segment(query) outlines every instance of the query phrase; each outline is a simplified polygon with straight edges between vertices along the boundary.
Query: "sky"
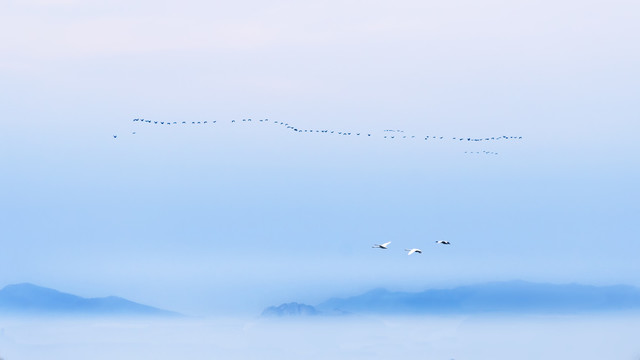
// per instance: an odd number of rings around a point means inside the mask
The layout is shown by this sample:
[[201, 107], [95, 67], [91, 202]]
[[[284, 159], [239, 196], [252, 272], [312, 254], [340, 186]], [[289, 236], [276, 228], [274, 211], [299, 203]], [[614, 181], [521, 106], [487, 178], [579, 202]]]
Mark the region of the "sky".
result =
[[[290, 1], [142, 1], [8, 0], [0, 6], [0, 285], [29, 282], [88, 297], [114, 295], [187, 314], [258, 313], [266, 306], [292, 301], [315, 304], [333, 296], [349, 296], [378, 287], [406, 291], [512, 279], [555, 283], [626, 284], [639, 286], [639, 195], [638, 95], [640, 50], [634, 45], [640, 29], [640, 6], [634, 1], [330, 1], [305, 3]], [[229, 120], [243, 118], [279, 120], [305, 128], [322, 128], [380, 134], [386, 129], [402, 129], [408, 134], [454, 137], [523, 136], [520, 141], [473, 144], [451, 142], [434, 143], [294, 134], [265, 124], [229, 124]], [[132, 122], [133, 117], [165, 121], [220, 121], [217, 127], [156, 127]], [[425, 253], [406, 257], [403, 248], [420, 247]], [[497, 156], [467, 155], [465, 151], [497, 151]], [[371, 244], [393, 241], [389, 250], [372, 249]], [[434, 246], [440, 239], [452, 242], [450, 247]]]

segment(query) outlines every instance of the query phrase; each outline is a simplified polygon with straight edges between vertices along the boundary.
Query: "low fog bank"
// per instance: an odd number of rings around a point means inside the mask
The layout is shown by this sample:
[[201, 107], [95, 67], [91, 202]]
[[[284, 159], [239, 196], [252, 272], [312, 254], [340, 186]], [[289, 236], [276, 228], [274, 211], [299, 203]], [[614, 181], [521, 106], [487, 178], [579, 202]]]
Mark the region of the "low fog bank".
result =
[[0, 356], [5, 360], [80, 359], [174, 359], [178, 358], [199, 359], [223, 358], [228, 359], [399, 359], [547, 359], [637, 359], [640, 355], [640, 346], [637, 341], [637, 335], [640, 331], [640, 314], [619, 314], [603, 316], [441, 316], [359, 316], [328, 318], [267, 319], [255, 318], [147, 319], [34, 319], [0, 318]]

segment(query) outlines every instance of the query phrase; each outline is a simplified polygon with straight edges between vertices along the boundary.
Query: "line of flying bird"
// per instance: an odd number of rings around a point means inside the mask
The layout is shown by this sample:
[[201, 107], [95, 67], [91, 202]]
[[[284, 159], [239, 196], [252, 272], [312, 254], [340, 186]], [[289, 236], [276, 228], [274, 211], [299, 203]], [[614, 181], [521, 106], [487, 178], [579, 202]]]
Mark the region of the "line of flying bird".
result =
[[479, 152], [481, 151], [472, 152], [474, 151], [466, 151], [463, 153], [468, 154], [475, 154], [492, 155], [498, 155], [498, 153], [496, 152], [490, 151], [486, 151], [482, 150], [484, 151]]
[[[393, 130], [387, 129], [382, 136], [383, 139], [423, 139], [424, 141], [435, 140], [451, 140], [471, 142], [496, 141], [501, 140], [521, 140], [523, 136], [506, 136], [506, 135], [487, 137], [476, 138], [468, 137], [453, 137], [435, 136], [431, 135], [427, 136], [404, 135], [404, 130]], [[332, 134], [343, 136], [353, 136], [372, 137], [372, 133], [339, 131], [326, 129], [302, 129], [292, 124], [279, 121], [271, 121], [268, 119], [253, 120], [251, 118], [239, 120], [231, 120], [230, 123], [250, 122], [255, 123], [269, 123], [281, 126], [293, 132], [302, 133]], [[153, 125], [211, 125], [219, 123], [215, 120], [211, 121], [162, 121], [150, 120], [142, 118], [136, 118], [131, 121], [135, 122]], [[498, 155], [497, 153], [486, 151], [482, 153]], [[116, 134], [113, 138], [117, 138]]]
[[[375, 244], [371, 247], [374, 248], [384, 249], [386, 250], [391, 242], [391, 241], [381, 244]], [[409, 253], [406, 255], [411, 255], [415, 253], [422, 254], [422, 250], [417, 248], [414, 248], [410, 249], [403, 249]], [[446, 245], [450, 245], [449, 241], [442, 240], [438, 240], [434, 243], [439, 244]]]

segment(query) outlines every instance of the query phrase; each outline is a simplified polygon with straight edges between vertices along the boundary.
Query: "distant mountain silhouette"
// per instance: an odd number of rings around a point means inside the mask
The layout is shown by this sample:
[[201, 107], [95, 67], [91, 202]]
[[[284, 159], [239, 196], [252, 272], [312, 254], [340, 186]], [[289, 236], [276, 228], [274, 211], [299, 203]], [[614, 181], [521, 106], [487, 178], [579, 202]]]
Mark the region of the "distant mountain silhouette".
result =
[[290, 303], [282, 304], [278, 306], [272, 306], [267, 308], [262, 312], [261, 316], [266, 317], [277, 317], [300, 316], [314, 316], [320, 314], [313, 306], [292, 302]]
[[[394, 292], [383, 289], [376, 289], [360, 295], [347, 298], [332, 298], [314, 307], [307, 305], [305, 311], [323, 315], [337, 315], [353, 313], [369, 314], [464, 314], [487, 313], [564, 313], [562, 314], [630, 310], [640, 310], [640, 289], [634, 287], [621, 285], [613, 286], [592, 286], [576, 284], [566, 284], [562, 285], [526, 282], [522, 281], [508, 281], [457, 287], [452, 289], [434, 289], [416, 293]], [[290, 304], [284, 304], [279, 307], [268, 307], [263, 314], [268, 313], [279, 316], [299, 315], [294, 311], [288, 312]]]
[[98, 298], [85, 298], [51, 289], [27, 283], [8, 285], [0, 291], [0, 313], [9, 314], [25, 314], [42, 315], [46, 314], [57, 315], [68, 315], [72, 314], [83, 315], [103, 315], [150, 316], [180, 316], [180, 314], [140, 304], [118, 297], [113, 296]]
[[435, 289], [417, 293], [391, 292], [384, 289], [376, 289], [361, 295], [342, 299], [334, 298], [320, 304], [316, 308], [322, 312], [336, 310], [359, 313], [401, 314], [406, 313], [445, 314], [483, 313], [490, 312], [525, 313], [573, 313], [640, 309], [640, 289], [629, 286], [591, 286], [575, 284], [560, 285], [533, 283], [521, 281], [512, 281], [508, 282], [498, 282], [459, 287], [451, 289]]

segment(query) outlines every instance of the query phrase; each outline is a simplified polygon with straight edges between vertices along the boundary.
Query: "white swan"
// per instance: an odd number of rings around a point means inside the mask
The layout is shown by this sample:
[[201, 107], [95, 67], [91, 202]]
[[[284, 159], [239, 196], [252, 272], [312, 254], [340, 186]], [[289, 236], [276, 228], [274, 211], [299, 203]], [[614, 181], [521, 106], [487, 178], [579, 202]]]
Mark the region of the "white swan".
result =
[[374, 244], [374, 246], [372, 246], [372, 248], [376, 248], [387, 249], [389, 244], [392, 242], [390, 241], [388, 242], [387, 242], [383, 244], [379, 245], [380, 244]]
[[414, 253], [418, 253], [421, 254], [422, 252], [422, 250], [415, 248], [411, 248], [413, 249], [405, 249], [405, 251], [408, 251], [408, 255], [410, 255]]
[[435, 241], [435, 243], [447, 245], [450, 245], [450, 242], [449, 241], [439, 240], [437, 241]]

